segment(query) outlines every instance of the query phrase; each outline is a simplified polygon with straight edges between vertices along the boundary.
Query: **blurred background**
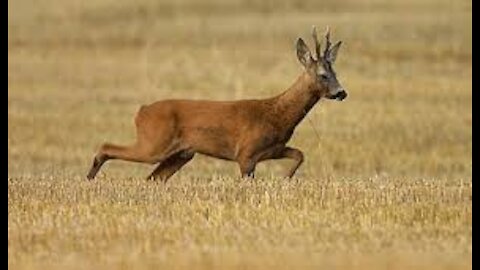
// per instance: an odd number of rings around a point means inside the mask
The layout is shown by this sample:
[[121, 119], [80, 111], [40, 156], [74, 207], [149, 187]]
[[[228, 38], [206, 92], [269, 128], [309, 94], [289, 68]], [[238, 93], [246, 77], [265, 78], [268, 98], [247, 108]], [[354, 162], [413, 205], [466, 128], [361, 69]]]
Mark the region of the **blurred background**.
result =
[[[335, 68], [340, 81], [350, 94], [346, 102], [323, 101], [311, 111], [308, 117], [320, 135], [318, 139], [312, 126], [305, 120], [298, 128], [290, 144], [306, 151], [306, 161], [299, 176], [395, 175], [400, 176], [471, 177], [472, 114], [471, 93], [472, 22], [471, 1], [435, 0], [324, 0], [275, 0], [258, 1], [248, 0], [182, 0], [178, 1], [130, 0], [63, 1], [57, 0], [8, 0], [8, 177], [43, 174], [84, 176], [98, 146], [105, 141], [127, 144], [134, 140], [133, 118], [140, 105], [168, 98], [183, 98], [225, 100], [269, 97], [285, 91], [302, 71], [293, 51], [296, 38], [302, 37], [311, 44], [310, 30], [313, 24], [321, 31], [329, 24], [334, 40], [344, 40]], [[214, 173], [237, 173], [236, 164], [198, 157], [185, 170], [200, 177]], [[109, 175], [134, 177], [146, 175], [150, 167], [131, 163], [113, 162], [103, 169]], [[276, 175], [282, 168], [283, 162], [266, 162], [259, 167], [260, 175]]]
[[[274, 0], [69, 0], [8, 0], [8, 259], [12, 269], [367, 269], [472, 269], [472, 2], [465, 0]], [[301, 36], [311, 45], [312, 24], [320, 31], [330, 26], [334, 40], [344, 40], [335, 65], [338, 78], [350, 94], [344, 102], [320, 101], [297, 128], [290, 144], [304, 151], [306, 159], [293, 181], [284, 181], [280, 178], [291, 161], [269, 161], [258, 165], [255, 181], [240, 181], [237, 163], [197, 156], [166, 184], [144, 182], [152, 166], [118, 161], [106, 163], [95, 182], [83, 181], [95, 152], [104, 141], [127, 145], [134, 141], [134, 116], [141, 105], [172, 98], [230, 100], [271, 97], [287, 89], [303, 71], [294, 51], [295, 40]]]

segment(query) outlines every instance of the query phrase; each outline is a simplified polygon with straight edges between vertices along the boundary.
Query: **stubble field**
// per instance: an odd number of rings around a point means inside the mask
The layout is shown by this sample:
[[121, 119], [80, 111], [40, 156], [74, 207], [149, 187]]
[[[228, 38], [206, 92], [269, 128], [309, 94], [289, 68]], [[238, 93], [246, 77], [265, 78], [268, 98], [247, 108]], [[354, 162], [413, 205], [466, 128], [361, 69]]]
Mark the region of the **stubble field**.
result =
[[[8, 265], [15, 269], [471, 269], [472, 243], [472, 68], [471, 2], [466, 1], [426, 0], [297, 1], [191, 0], [173, 1], [133, 0], [71, 1], [47, 0], [37, 1], [9, 0], [8, 38]], [[106, 141], [127, 144], [134, 140], [133, 118], [140, 105], [167, 98], [185, 98], [223, 100], [270, 97], [286, 89], [302, 71], [294, 52], [294, 41], [299, 35], [310, 42], [310, 28], [315, 24], [320, 29], [330, 24], [334, 38], [345, 41], [335, 66], [339, 79], [350, 95], [344, 102], [321, 101], [298, 127], [290, 144], [304, 151], [307, 159], [293, 180], [282, 179], [290, 161], [272, 161], [259, 164], [255, 181], [241, 180], [237, 164], [198, 156], [166, 184], [144, 180], [153, 166], [116, 161], [106, 164], [94, 182], [84, 180], [97, 146]]]

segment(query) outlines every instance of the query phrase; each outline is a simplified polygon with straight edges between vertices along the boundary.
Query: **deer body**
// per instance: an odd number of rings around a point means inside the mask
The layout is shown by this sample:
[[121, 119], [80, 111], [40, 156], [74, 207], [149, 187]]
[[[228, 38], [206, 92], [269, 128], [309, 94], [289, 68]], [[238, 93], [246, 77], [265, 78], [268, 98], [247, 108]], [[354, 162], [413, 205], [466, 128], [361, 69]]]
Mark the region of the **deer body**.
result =
[[[319, 83], [317, 76], [308, 70], [306, 65], [307, 70], [303, 72], [291, 87], [280, 95], [268, 99], [228, 101], [180, 100], [165, 100], [141, 107], [135, 119], [137, 134], [137, 142], [131, 146], [119, 146], [107, 143], [102, 146], [94, 159], [92, 167], [86, 178], [93, 179], [104, 162], [110, 159], [119, 159], [131, 161], [158, 164], [148, 178], [166, 180], [193, 158], [196, 153], [227, 160], [236, 161], [239, 165], [242, 176], [253, 177], [256, 164], [264, 160], [286, 158], [291, 158], [295, 162], [286, 176], [292, 177], [303, 161], [304, 156], [300, 150], [286, 146], [296, 127], [315, 104], [323, 96], [329, 96], [328, 85]], [[330, 95], [330, 98], [338, 98], [338, 95]]]

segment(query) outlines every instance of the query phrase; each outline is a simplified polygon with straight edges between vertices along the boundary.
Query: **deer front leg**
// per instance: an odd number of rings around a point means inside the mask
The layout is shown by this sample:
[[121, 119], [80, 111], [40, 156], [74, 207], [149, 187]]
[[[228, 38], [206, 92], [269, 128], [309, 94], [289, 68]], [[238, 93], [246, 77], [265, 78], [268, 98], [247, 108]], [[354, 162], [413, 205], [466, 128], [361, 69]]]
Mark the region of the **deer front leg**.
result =
[[304, 160], [304, 156], [302, 152], [299, 150], [294, 148], [286, 147], [283, 152], [283, 157], [292, 159], [296, 162], [294, 164], [289, 171], [288, 175], [286, 176], [289, 178], [293, 177], [299, 167], [300, 167]]
[[254, 178], [256, 163], [254, 160], [244, 160], [246, 161], [241, 161], [239, 162], [241, 174], [243, 179], [244, 178], [249, 179], [249, 178], [253, 179]]
[[242, 156], [244, 157], [240, 157], [237, 161], [239, 165], [242, 178], [249, 178], [253, 179], [254, 178], [254, 174], [257, 161], [254, 157], [250, 156]]
[[260, 161], [262, 161], [272, 159], [281, 159], [286, 158], [293, 159], [295, 162], [288, 172], [287, 177], [289, 178], [293, 177], [293, 176], [299, 167], [300, 167], [304, 160], [304, 156], [302, 152], [296, 148], [286, 147], [282, 145], [280, 146], [276, 146], [269, 149], [263, 153], [260, 159]]

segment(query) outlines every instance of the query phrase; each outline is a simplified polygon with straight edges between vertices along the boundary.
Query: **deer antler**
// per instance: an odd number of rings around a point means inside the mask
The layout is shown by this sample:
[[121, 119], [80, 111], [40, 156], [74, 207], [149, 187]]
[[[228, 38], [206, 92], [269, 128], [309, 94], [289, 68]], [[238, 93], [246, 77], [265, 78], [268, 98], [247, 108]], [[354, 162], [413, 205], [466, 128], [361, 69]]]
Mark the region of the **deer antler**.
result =
[[326, 31], [325, 35], [326, 45], [326, 46], [324, 50], [323, 56], [325, 59], [328, 58], [329, 51], [331, 46], [330, 35], [330, 29], [328, 25]]
[[312, 28], [312, 36], [315, 44], [315, 48], [316, 56], [317, 61], [320, 61], [321, 57], [321, 44], [318, 39], [317, 34], [316, 28], [314, 25]]

